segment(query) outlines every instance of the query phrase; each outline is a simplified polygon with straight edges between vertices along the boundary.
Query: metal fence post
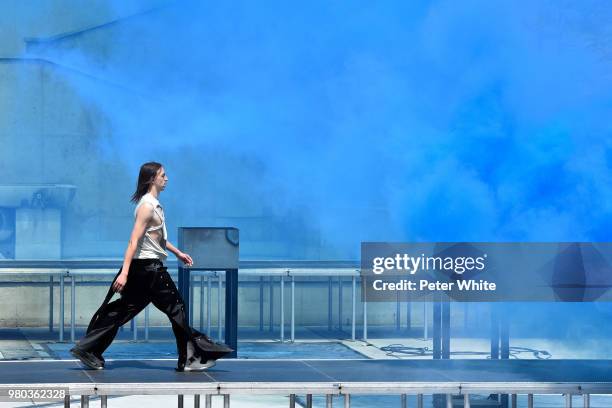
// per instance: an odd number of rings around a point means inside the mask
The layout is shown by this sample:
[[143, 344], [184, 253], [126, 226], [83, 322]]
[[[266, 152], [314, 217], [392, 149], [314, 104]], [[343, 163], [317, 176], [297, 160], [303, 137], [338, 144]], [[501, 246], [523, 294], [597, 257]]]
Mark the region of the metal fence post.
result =
[[352, 324], [351, 331], [351, 338], [354, 342], [355, 341], [356, 335], [356, 321], [355, 323], [356, 317], [356, 277], [352, 275], [352, 290], [351, 294], [352, 298], [352, 317], [351, 326]]
[[76, 298], [76, 287], [75, 276], [71, 274], [71, 342], [75, 342], [75, 330], [76, 308], [76, 304], [75, 306], [76, 301], [75, 296]]
[[280, 340], [282, 344], [284, 341], [284, 287], [284, 278], [282, 274], [280, 277]]
[[291, 342], [295, 342], [295, 278], [292, 274], [291, 277]]
[[49, 331], [52, 332], [53, 330], [54, 299], [54, 281], [53, 274], [50, 274], [50, 282], [49, 303]]

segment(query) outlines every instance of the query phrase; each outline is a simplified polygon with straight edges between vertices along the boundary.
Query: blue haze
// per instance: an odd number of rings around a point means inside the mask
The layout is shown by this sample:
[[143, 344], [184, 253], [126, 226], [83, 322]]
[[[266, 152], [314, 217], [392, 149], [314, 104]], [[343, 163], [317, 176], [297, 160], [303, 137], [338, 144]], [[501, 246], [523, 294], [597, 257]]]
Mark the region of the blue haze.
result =
[[[105, 82], [73, 81], [83, 98], [104, 112], [106, 133], [99, 134], [97, 141], [105, 154], [123, 160], [132, 173], [145, 158], [156, 157], [166, 164], [177, 196], [208, 179], [193, 181], [202, 173], [224, 186], [221, 201], [239, 197], [238, 210], [250, 207], [249, 200], [262, 200], [273, 215], [295, 210], [319, 230], [328, 244], [346, 248], [345, 254], [355, 256], [360, 240], [577, 240], [608, 240], [610, 222], [610, 163], [611, 53], [606, 22], [611, 13], [605, 2], [513, 2], [436, 2], [335, 3], [176, 2], [89, 33], [104, 45], [104, 50], [76, 48], [70, 38], [31, 48], [29, 52], [105, 80]], [[255, 163], [258, 173], [241, 179], [213, 159], [220, 156]], [[288, 238], [298, 238], [296, 230]]]
[[[44, 58], [83, 75], [65, 75], [85, 102], [103, 113], [95, 141], [102, 159], [120, 164], [133, 179], [140, 163], [153, 158], [165, 163], [171, 181], [165, 198], [177, 224], [187, 224], [212, 209], [227, 209], [227, 218], [264, 213], [278, 221], [260, 234], [275, 233], [300, 248], [305, 231], [342, 258], [357, 258], [361, 240], [432, 241], [606, 241], [611, 239], [612, 93], [612, 9], [606, 1], [489, 1], [287, 2], [186, 2], [173, 2], [104, 27], [49, 42], [30, 44], [26, 56]], [[579, 314], [610, 309], [605, 305], [570, 305]], [[99, 47], [79, 47], [80, 36], [90, 36]], [[540, 308], [543, 321], [549, 319], [558, 305]], [[110, 2], [120, 16], [123, 2]], [[240, 227], [249, 240], [248, 225]], [[564, 319], [549, 321], [552, 328]], [[291, 256], [292, 246], [281, 256]]]

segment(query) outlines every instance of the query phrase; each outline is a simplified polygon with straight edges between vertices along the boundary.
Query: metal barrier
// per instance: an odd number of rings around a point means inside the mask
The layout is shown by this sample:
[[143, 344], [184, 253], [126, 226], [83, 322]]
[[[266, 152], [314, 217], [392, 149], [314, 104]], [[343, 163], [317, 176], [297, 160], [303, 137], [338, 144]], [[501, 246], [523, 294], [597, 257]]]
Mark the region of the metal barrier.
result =
[[[289, 339], [292, 343], [296, 339], [295, 330], [296, 321], [295, 312], [295, 303], [296, 277], [317, 277], [323, 279], [314, 283], [323, 283], [327, 279], [328, 291], [328, 328], [331, 332], [333, 324], [333, 302], [334, 278], [337, 278], [338, 300], [338, 329], [342, 331], [344, 288], [350, 281], [351, 311], [351, 340], [356, 340], [357, 316], [357, 285], [361, 281], [357, 262], [335, 261], [286, 261], [287, 267], [282, 267], [283, 263], [279, 261], [241, 261], [238, 277], [241, 285], [259, 285], [259, 328], [263, 331], [264, 321], [264, 288], [269, 277], [269, 330], [272, 331], [274, 326], [274, 286], [278, 283], [280, 294], [280, 305], [278, 309], [280, 316], [280, 341], [285, 342], [285, 282], [290, 284], [290, 295]], [[60, 302], [59, 342], [65, 341], [65, 292], [66, 278], [70, 283], [70, 341], [75, 342], [77, 285], [83, 287], [84, 283], [77, 284], [77, 277], [109, 276], [113, 278], [120, 265], [120, 261], [55, 261], [31, 262], [35, 265], [27, 265], [27, 261], [4, 261], [0, 262], [0, 275], [49, 275], [49, 330], [53, 332], [54, 287], [58, 279]], [[211, 319], [213, 284], [217, 289], [217, 338], [223, 341], [222, 312], [222, 305], [223, 271], [201, 271], [193, 270], [190, 279], [190, 310], [194, 310], [194, 292], [199, 284], [200, 297], [199, 312], [199, 328], [204, 331], [204, 307], [206, 303], [206, 333], [211, 333]], [[367, 300], [362, 302], [362, 340], [368, 340]], [[149, 340], [149, 305], [144, 310], [144, 339]], [[132, 320], [133, 340], [138, 340], [137, 316]], [[423, 321], [428, 322], [428, 302], [423, 302]], [[396, 327], [400, 328], [400, 301], [397, 300]], [[240, 281], [240, 277], [260, 277], [259, 281]], [[423, 338], [428, 339], [428, 324], [423, 324]], [[407, 302], [407, 324], [410, 325], [410, 302]], [[193, 327], [194, 313], [190, 313], [190, 323]], [[176, 273], [171, 273], [173, 280], [177, 278]], [[27, 282], [20, 282], [21, 286], [31, 284]], [[57, 265], [65, 268], [52, 268]]]
[[[512, 396], [512, 407], [516, 407], [518, 395], [526, 396], [528, 408], [533, 408], [535, 394], [554, 394], [562, 396], [566, 407], [571, 407], [574, 396], [581, 397], [584, 408], [590, 408], [590, 394], [612, 394], [612, 375], [608, 361], [586, 360], [461, 360], [432, 360], [306, 359], [300, 360], [278, 359], [220, 359], [216, 369], [210, 370], [198, 380], [191, 375], [179, 376], [171, 375], [175, 361], [168, 359], [149, 360], [109, 360], [110, 369], [101, 371], [81, 369], [77, 361], [0, 361], [0, 393], [12, 390], [29, 388], [44, 389], [63, 389], [67, 395], [63, 402], [66, 407], [70, 407], [70, 397], [80, 397], [82, 407], [87, 407], [91, 396], [100, 396], [102, 407], [107, 407], [107, 396], [142, 395], [177, 395], [179, 407], [184, 407], [184, 395], [194, 395], [194, 406], [199, 407], [200, 395], [205, 395], [206, 406], [210, 406], [212, 396], [223, 396], [225, 406], [229, 406], [231, 395], [289, 395], [289, 407], [295, 407], [297, 395], [306, 395], [306, 407], [312, 407], [312, 395], [325, 396], [327, 408], [333, 405], [334, 396], [349, 408], [353, 395], [397, 395], [400, 406], [406, 407], [408, 396], [416, 396], [416, 407], [423, 408], [424, 395], [440, 395], [447, 408], [455, 406], [470, 407], [470, 397], [475, 395], [508, 394]], [[30, 379], [31, 373], [44, 372], [46, 377], [39, 377], [34, 385]], [[167, 376], [168, 381], [159, 381]]]

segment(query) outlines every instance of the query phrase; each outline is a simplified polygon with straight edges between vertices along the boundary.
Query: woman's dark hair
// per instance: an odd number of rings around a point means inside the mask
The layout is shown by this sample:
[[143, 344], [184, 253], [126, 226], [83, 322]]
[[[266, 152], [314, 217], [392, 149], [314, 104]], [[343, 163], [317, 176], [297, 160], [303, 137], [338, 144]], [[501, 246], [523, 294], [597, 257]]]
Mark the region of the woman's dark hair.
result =
[[148, 191], [156, 176], [158, 171], [162, 166], [160, 163], [154, 162], [148, 162], [141, 165], [136, 190], [131, 199], [132, 202], [137, 203]]

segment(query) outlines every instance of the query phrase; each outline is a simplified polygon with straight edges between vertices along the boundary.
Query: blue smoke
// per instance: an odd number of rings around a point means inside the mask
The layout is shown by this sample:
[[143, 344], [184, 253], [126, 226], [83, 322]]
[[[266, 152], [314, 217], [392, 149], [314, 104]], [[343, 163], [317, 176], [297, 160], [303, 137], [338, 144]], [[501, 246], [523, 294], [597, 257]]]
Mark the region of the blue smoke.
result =
[[[284, 242], [285, 246], [262, 252], [252, 249], [252, 256], [357, 258], [361, 240], [492, 241], [549, 241], [610, 240], [610, 127], [612, 54], [607, 26], [611, 12], [604, 2], [535, 2], [435, 1], [332, 4], [328, 2], [169, 2], [129, 17], [121, 0], [109, 3], [118, 21], [50, 40], [29, 42], [26, 56], [46, 59], [62, 67], [58, 71], [93, 109], [100, 111], [96, 143], [104, 160], [119, 161], [133, 179], [140, 163], [154, 158], [166, 164], [171, 187], [164, 195], [177, 225], [237, 222], [245, 239]], [[270, 219], [264, 227], [249, 223], [248, 217]]]

